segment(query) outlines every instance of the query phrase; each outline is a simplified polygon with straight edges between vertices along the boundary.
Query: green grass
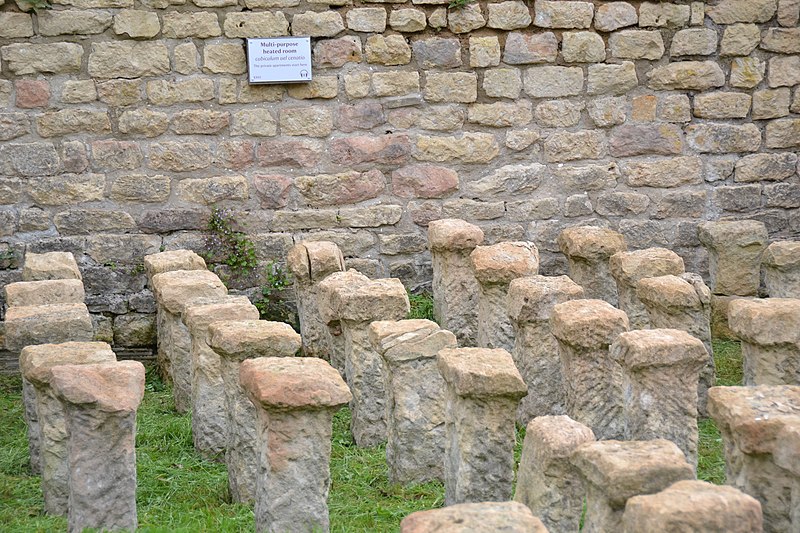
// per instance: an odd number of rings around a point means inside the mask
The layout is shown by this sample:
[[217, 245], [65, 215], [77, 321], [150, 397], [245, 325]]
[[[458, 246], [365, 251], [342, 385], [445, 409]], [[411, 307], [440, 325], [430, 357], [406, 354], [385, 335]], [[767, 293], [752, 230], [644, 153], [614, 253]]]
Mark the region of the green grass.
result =
[[433, 310], [433, 299], [431, 294], [423, 291], [415, 294], [410, 292], [408, 294], [411, 309], [407, 317], [409, 319], [425, 319], [435, 321]]
[[[138, 414], [137, 450], [138, 491], [137, 496], [140, 530], [145, 532], [252, 531], [254, 527], [253, 513], [249, 507], [230, 503], [224, 464], [199, 459], [193, 451], [190, 418], [174, 411], [170, 389], [159, 380], [155, 372], [148, 371], [146, 395]], [[397, 531], [400, 520], [411, 512], [442, 506], [444, 489], [440, 483], [429, 483], [408, 487], [395, 486], [388, 481], [384, 447], [361, 449], [356, 447], [349, 432], [349, 411], [343, 408], [334, 418], [331, 467], [332, 482], [329, 500], [331, 530], [336, 533]], [[44, 516], [39, 477], [30, 475], [25, 427], [22, 416], [20, 377], [0, 376], [0, 522], [2, 531], [46, 532], [66, 530], [66, 519]], [[700, 420], [698, 478], [719, 484], [725, 480], [721, 438], [712, 420]], [[722, 385], [741, 384], [741, 353], [737, 342], [714, 342], [718, 381]], [[515, 458], [518, 462], [525, 433], [523, 428], [517, 428]]]

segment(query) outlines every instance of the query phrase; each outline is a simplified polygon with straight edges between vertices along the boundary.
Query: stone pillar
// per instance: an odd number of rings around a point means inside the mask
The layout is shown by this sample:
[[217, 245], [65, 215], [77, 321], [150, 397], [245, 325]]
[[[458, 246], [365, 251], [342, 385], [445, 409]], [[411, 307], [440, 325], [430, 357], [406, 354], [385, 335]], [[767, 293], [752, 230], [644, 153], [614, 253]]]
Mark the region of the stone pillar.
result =
[[21, 306], [37, 306], [57, 304], [83, 304], [85, 300], [85, 294], [83, 282], [78, 279], [59, 279], [38, 281], [9, 283], [4, 288], [6, 305], [10, 307]]
[[720, 431], [724, 446], [727, 483], [755, 498], [761, 503], [764, 520], [764, 531], [787, 533], [797, 531], [792, 522], [792, 509], [791, 492], [796, 480], [794, 475], [777, 465], [774, 459], [775, 452], [785, 444], [779, 437], [787, 423], [800, 417], [800, 386], [776, 386], [730, 387], [714, 387], [709, 390], [708, 410]]
[[777, 437], [777, 441], [782, 444], [775, 449], [773, 456], [776, 465], [788, 472], [793, 478], [790, 507], [790, 522], [795, 529], [800, 529], [800, 418], [793, 418], [781, 422], [785, 422]]
[[203, 297], [221, 297], [227, 295], [227, 289], [217, 275], [207, 270], [176, 270], [156, 274], [150, 279], [157, 305], [158, 366], [162, 376], [171, 380], [173, 384], [173, 395], [176, 410], [180, 413], [187, 412], [191, 406], [192, 363], [191, 358], [191, 340], [188, 329], [182, 322], [180, 312], [184, 303], [192, 298]]
[[303, 241], [290, 249], [287, 255], [287, 265], [293, 277], [302, 338], [304, 355], [322, 358], [331, 362], [331, 349], [327, 340], [328, 334], [327, 326], [320, 317], [318, 302], [318, 283], [333, 272], [341, 272], [345, 270], [344, 259], [340, 250], [335, 243], [324, 241]]
[[117, 358], [108, 344], [100, 342], [67, 342], [60, 344], [44, 344], [28, 346], [23, 349], [20, 356], [20, 368], [23, 376], [35, 390], [35, 403], [40, 435], [40, 461], [39, 465], [42, 479], [42, 488], [45, 504], [45, 511], [52, 515], [66, 515], [68, 504], [68, 475], [67, 444], [68, 434], [62, 405], [55, 396], [51, 387], [52, 370], [55, 366], [114, 362]]
[[515, 502], [486, 502], [484, 503], [466, 503], [443, 508], [416, 512], [405, 517], [400, 523], [400, 533], [444, 533], [496, 532], [511, 533], [547, 533], [548, 529], [544, 525], [527, 507]]
[[698, 239], [708, 250], [709, 256], [710, 286], [713, 294], [733, 296], [757, 296], [760, 280], [760, 269], [762, 256], [768, 241], [768, 234], [764, 223], [754, 220], [722, 221], [706, 222], [698, 225]]
[[514, 328], [515, 345], [512, 354], [514, 362], [531, 393], [521, 400], [517, 410], [517, 422], [524, 425], [537, 416], [565, 414], [565, 395], [557, 342], [552, 333], [550, 320], [555, 305], [569, 300], [583, 298], [584, 290], [567, 276], [552, 277], [542, 276], [533, 276], [513, 280], [508, 289], [507, 310]]
[[229, 418], [225, 402], [225, 386], [223, 382], [220, 357], [209, 345], [209, 325], [213, 322], [227, 320], [258, 320], [259, 312], [245, 296], [226, 296], [220, 298], [194, 299], [184, 309], [182, 313], [183, 320], [189, 331], [191, 339], [192, 382], [191, 387], [192, 431], [195, 450], [206, 458], [221, 459], [227, 443], [229, 428]]
[[256, 407], [257, 415], [258, 475], [255, 508], [256, 531], [276, 533], [288, 531], [298, 532], [329, 531], [327, 500], [330, 484], [330, 461], [333, 414], [350, 400], [351, 394], [338, 372], [323, 360], [315, 358], [266, 358], [246, 359], [240, 367], [240, 383]]
[[397, 321], [375, 321], [370, 326], [369, 337], [374, 350], [382, 356], [384, 364], [384, 375], [387, 398], [387, 435], [386, 456], [390, 482], [407, 484], [444, 479], [443, 461], [445, 445], [445, 428], [444, 417], [445, 383], [438, 370], [436, 360], [437, 353], [444, 348], [457, 348], [457, 341], [453, 333], [440, 329], [436, 323], [428, 320], [401, 320]]
[[445, 418], [446, 424], [445, 465], [445, 505], [491, 501], [505, 501], [511, 498], [513, 477], [515, 432], [515, 413], [519, 399], [526, 394], [526, 387], [508, 352], [502, 349], [461, 348], [441, 350], [438, 355], [438, 367], [447, 385]]
[[760, 533], [762, 529], [762, 515], [760, 503], [753, 498], [731, 487], [725, 486], [717, 486], [707, 482], [695, 480], [684, 480], [676, 483], [656, 494], [632, 497], [627, 502], [623, 517], [623, 533], [646, 533], [676, 531], [690, 531], [714, 533]]
[[669, 275], [642, 279], [637, 283], [637, 295], [646, 308], [652, 328], [681, 330], [702, 341], [707, 351], [706, 362], [700, 372], [700, 380], [698, 386], [698, 411], [701, 416], [706, 416], [707, 390], [715, 384], [715, 369], [713, 355], [711, 328], [711, 291], [697, 274], [687, 273], [678, 276]]
[[330, 349], [330, 364], [339, 371], [341, 375], [345, 377], [345, 341], [338, 309], [332, 307], [333, 295], [340, 287], [354, 286], [368, 282], [370, 278], [353, 269], [343, 272], [338, 272], [331, 274], [321, 281], [318, 286], [317, 302], [320, 318], [327, 328], [322, 331]]
[[54, 393], [64, 406], [69, 436], [69, 494], [68, 533], [79, 533], [87, 527], [105, 531], [122, 530], [133, 531], [137, 526], [136, 491], [137, 486], [135, 445], [136, 429], [136, 411], [144, 395], [145, 367], [135, 360], [110, 363], [58, 366], [53, 368], [51, 385]]
[[571, 455], [580, 445], [596, 440], [591, 429], [563, 415], [558, 416], [544, 416], [533, 419], [527, 426], [517, 477], [517, 482], [514, 500], [524, 504], [537, 516], [541, 518], [550, 533], [572, 533], [578, 531], [582, 512], [585, 490], [577, 470], [570, 461]]
[[65, 279], [73, 279], [82, 280], [81, 274], [76, 261], [72, 253], [68, 252], [50, 252], [39, 254], [29, 252], [25, 254], [22, 276], [22, 281], [35, 281]]
[[88, 309], [84, 303], [73, 303], [71, 304], [60, 304], [29, 306], [14, 306], [7, 309], [5, 317], [5, 345], [7, 350], [13, 352], [19, 352], [26, 346], [49, 343], [60, 343], [72, 341], [92, 341], [94, 334], [93, 327]]
[[622, 368], [609, 356], [609, 347], [620, 334], [628, 330], [628, 321], [624, 312], [601, 300], [573, 300], [555, 305], [552, 316], [552, 331], [558, 342], [562, 374], [565, 386], [567, 414], [575, 420], [590, 427], [598, 439], [623, 438], [622, 401]]
[[742, 352], [744, 365], [744, 384], [748, 386], [755, 385], [800, 385], [800, 299], [776, 298], [766, 299], [741, 299], [730, 302], [728, 317], [730, 328], [742, 342]]
[[684, 331], [672, 329], [633, 330], [620, 335], [610, 348], [610, 356], [621, 365], [623, 370], [623, 411], [625, 440], [648, 440], [661, 438], [669, 440], [676, 444], [685, 455], [689, 463], [696, 469], [698, 437], [697, 413], [699, 372], [705, 366], [708, 355], [702, 342]]
[[512, 280], [523, 277], [536, 275], [538, 273], [539, 255], [535, 244], [527, 242], [506, 242], [488, 246], [477, 246], [470, 255], [474, 272], [480, 287], [478, 303], [478, 346], [485, 348], [501, 348], [511, 352], [514, 347], [514, 331], [508, 314], [507, 301], [508, 287]]
[[635, 496], [653, 494], [667, 488], [677, 481], [694, 479], [694, 471], [676, 445], [670, 441], [669, 440], [629, 441], [606, 440], [585, 444], [577, 449], [570, 460], [578, 470], [586, 487], [586, 508], [582, 533], [605, 533], [621, 531], [623, 514], [627, 500]]
[[800, 241], [777, 241], [770, 244], [765, 251], [762, 264], [765, 271], [765, 282], [767, 293], [771, 298], [800, 298]]
[[148, 282], [152, 287], [152, 279], [155, 275], [167, 272], [181, 270], [185, 271], [196, 270], [206, 270], [207, 266], [203, 258], [191, 250], [180, 249], [178, 250], [166, 251], [148, 255], [145, 255], [143, 262]]
[[649, 248], [647, 249], [628, 252], [619, 252], [610, 257], [609, 261], [611, 273], [616, 282], [619, 299], [619, 308], [627, 313], [631, 329], [645, 329], [651, 326], [645, 307], [637, 296], [637, 283], [640, 279], [668, 275], [678, 276], [684, 272], [684, 260], [674, 252], [664, 248]]
[[476, 246], [484, 242], [484, 233], [479, 227], [458, 219], [443, 219], [430, 222], [428, 226], [428, 237], [432, 260], [433, 278], [432, 285], [434, 304], [434, 314], [441, 327], [455, 334], [461, 346], [477, 346], [479, 286], [472, 269], [470, 254]]
[[[332, 293], [327, 293], [328, 289], [322, 289], [326, 301], [320, 303], [322, 317], [339, 317], [345, 339], [345, 376], [353, 396], [351, 404], [351, 430], [358, 447], [376, 446], [387, 440], [386, 408], [386, 390], [382, 358], [372, 347], [369, 338], [369, 324], [378, 320], [399, 320], [405, 318], [410, 308], [406, 289], [398, 279], [372, 279], [355, 277], [353, 284], [341, 284], [334, 280]], [[323, 284], [337, 275], [333, 274]]]
[[225, 454], [230, 492], [234, 501], [244, 503], [254, 502], [255, 498], [258, 467], [256, 437], [256, 411], [241, 385], [239, 379], [240, 363], [246, 359], [261, 357], [292, 357], [301, 349], [301, 337], [288, 324], [261, 320], [229, 320], [213, 322], [208, 327], [209, 345], [219, 355], [226, 409], [229, 419], [229, 430]]
[[620, 234], [610, 229], [591, 226], [581, 226], [564, 229], [558, 237], [559, 248], [567, 258], [570, 278], [584, 288], [587, 298], [604, 300], [612, 305], [617, 305], [618, 299], [617, 287], [610, 271], [609, 258], [617, 252], [628, 250], [624, 237]]

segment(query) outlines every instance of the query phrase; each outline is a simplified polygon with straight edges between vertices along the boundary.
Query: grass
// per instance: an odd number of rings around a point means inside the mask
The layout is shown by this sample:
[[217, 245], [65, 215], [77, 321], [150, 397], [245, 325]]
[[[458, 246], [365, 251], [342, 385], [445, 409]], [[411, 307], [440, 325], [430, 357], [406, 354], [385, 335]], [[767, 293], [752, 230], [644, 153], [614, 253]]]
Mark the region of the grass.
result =
[[408, 293], [410, 305], [410, 311], [407, 317], [409, 319], [427, 319], [435, 322], [433, 307], [433, 299], [430, 293], [424, 291], [417, 293]]
[[[155, 372], [148, 371], [146, 393], [138, 414], [137, 449], [138, 490], [137, 497], [140, 532], [195, 532], [199, 531], [230, 532], [254, 531], [253, 511], [247, 506], [230, 503], [224, 464], [199, 459], [193, 450], [190, 417], [175, 413], [170, 389], [159, 380]], [[404, 488], [388, 482], [384, 447], [361, 449], [356, 447], [349, 432], [349, 410], [343, 409], [334, 417], [329, 505], [332, 533], [397, 531], [401, 519], [413, 511], [438, 507], [443, 504], [444, 487], [439, 483], [427, 483]], [[66, 529], [66, 519], [44, 516], [39, 477], [30, 475], [25, 427], [22, 417], [21, 384], [18, 376], [0, 376], [0, 522], [2, 531], [27, 532], [62, 531]], [[700, 420], [698, 478], [718, 484], [725, 480], [721, 438], [712, 420]], [[741, 353], [737, 342], [714, 342], [719, 385], [741, 384]], [[523, 428], [517, 428], [515, 458], [518, 463], [525, 432]]]

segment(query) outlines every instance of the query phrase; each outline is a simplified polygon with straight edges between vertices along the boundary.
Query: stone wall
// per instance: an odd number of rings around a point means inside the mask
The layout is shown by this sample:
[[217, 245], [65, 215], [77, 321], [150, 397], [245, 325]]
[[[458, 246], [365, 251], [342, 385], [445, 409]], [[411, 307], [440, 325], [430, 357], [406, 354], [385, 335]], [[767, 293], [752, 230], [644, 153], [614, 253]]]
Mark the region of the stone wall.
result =
[[[706, 273], [706, 258], [695, 236], [698, 222], [723, 217], [756, 218], [767, 223], [771, 238], [794, 236], [800, 231], [800, 191], [797, 156], [800, 145], [800, 35], [797, 0], [722, 0], [707, 2], [478, 1], [450, 10], [446, 0], [238, 0], [53, 0], [52, 9], [24, 14], [12, 0], [0, 0], [0, 211], [0, 285], [17, 280], [23, 251], [72, 250], [81, 265], [89, 303], [102, 336], [124, 346], [147, 344], [152, 337], [153, 301], [140, 266], [143, 254], [184, 247], [203, 251], [203, 232], [211, 205], [229, 206], [251, 234], [261, 260], [282, 259], [293, 242], [305, 238], [336, 240], [351, 264], [371, 276], [399, 276], [412, 287], [430, 281], [426, 223], [441, 217], [458, 217], [481, 225], [490, 241], [531, 239], [541, 248], [543, 274], [565, 272], [554, 238], [564, 226], [599, 223], [623, 232], [632, 248], [665, 245], [683, 255], [688, 269]], [[252, 86], [247, 83], [243, 37], [311, 35], [315, 80], [309, 84]]]

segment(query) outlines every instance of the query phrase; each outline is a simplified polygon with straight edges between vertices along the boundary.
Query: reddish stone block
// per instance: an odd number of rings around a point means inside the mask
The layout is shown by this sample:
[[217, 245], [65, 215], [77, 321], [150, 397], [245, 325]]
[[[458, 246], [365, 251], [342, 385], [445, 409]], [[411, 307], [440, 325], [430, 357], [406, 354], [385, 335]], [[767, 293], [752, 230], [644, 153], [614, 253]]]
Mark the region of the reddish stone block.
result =
[[281, 175], [275, 175], [257, 174], [253, 176], [253, 185], [260, 200], [262, 208], [281, 208], [287, 205], [288, 199], [292, 184], [291, 178]]
[[50, 88], [49, 83], [45, 80], [34, 80], [23, 79], [15, 81], [16, 99], [16, 107], [28, 109], [32, 108], [47, 107], [49, 102], [50, 94]]
[[421, 164], [422, 165], [411, 165], [398, 169], [392, 173], [392, 187], [395, 195], [406, 198], [441, 198], [458, 189], [459, 181], [458, 175], [455, 171], [445, 167]]

